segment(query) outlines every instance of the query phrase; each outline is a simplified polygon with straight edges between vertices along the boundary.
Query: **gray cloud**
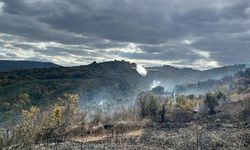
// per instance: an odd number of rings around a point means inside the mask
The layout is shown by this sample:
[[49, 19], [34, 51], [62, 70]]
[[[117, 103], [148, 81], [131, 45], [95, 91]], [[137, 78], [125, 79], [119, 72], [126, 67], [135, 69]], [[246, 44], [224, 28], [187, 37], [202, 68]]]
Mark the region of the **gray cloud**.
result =
[[178, 66], [188, 66], [203, 69], [236, 63], [246, 63], [250, 57], [250, 0], [244, 0], [233, 1], [227, 0], [191, 0], [187, 1], [177, 0], [142, 0], [140, 1], [128, 0], [55, 0], [51, 1], [47, 0], [0, 0], [0, 59], [26, 59], [51, 61], [65, 65], [72, 65], [85, 64], [95, 60], [100, 61], [105, 61], [115, 59], [124, 59], [149, 65], [172, 64]]

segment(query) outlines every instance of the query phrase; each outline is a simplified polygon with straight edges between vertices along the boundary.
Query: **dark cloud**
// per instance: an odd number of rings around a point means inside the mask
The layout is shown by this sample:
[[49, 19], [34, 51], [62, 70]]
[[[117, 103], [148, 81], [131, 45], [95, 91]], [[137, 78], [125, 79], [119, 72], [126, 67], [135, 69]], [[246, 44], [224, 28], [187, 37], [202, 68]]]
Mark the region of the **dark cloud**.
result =
[[[203, 69], [206, 68], [235, 63], [248, 63], [250, 42], [250, 0], [244, 0], [233, 1], [225, 0], [190, 0], [186, 1], [178, 0], [143, 0], [139, 1], [129, 0], [49, 0], [0, 0], [0, 45], [1, 59], [35, 59], [51, 61], [67, 65], [84, 63], [88, 63], [93, 60], [102, 61], [117, 59], [125, 59], [145, 64], [158, 65], [164, 62], [181, 66], [189, 66]], [[68, 62], [61, 62], [61, 61], [68, 58]], [[42, 57], [35, 57], [40, 54]], [[204, 62], [207, 66], [203, 66]]]

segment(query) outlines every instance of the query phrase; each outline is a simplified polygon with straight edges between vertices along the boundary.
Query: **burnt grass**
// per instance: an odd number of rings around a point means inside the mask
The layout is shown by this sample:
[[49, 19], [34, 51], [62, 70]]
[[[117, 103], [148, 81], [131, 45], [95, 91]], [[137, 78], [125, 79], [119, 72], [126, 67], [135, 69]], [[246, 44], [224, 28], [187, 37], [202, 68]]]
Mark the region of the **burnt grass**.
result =
[[[137, 150], [141, 149], [156, 150], [183, 150], [227, 150], [246, 150], [250, 149], [250, 123], [246, 121], [247, 122], [233, 123], [225, 123], [218, 120], [208, 121], [194, 121], [187, 123], [151, 123], [139, 128], [135, 128], [125, 132], [114, 135], [104, 136], [108, 134], [105, 132], [98, 134], [94, 135], [91, 140], [91, 135], [87, 134], [79, 136], [80, 135], [73, 135], [57, 142], [43, 143], [33, 145], [29, 148], [24, 148], [20, 145], [12, 146], [7, 149], [17, 149], [24, 150], [28, 149], [41, 150], [106, 150], [115, 150], [119, 149], [128, 150]], [[77, 136], [77, 140], [75, 140]]]

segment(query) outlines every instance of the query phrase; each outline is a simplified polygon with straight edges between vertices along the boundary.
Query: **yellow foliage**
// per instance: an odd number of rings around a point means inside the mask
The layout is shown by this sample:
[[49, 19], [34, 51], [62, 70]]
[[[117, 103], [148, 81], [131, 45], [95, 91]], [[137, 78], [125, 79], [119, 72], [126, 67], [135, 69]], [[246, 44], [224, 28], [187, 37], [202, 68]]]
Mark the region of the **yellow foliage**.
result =
[[230, 98], [231, 101], [236, 102], [239, 98], [239, 94], [235, 93], [231, 95]]
[[33, 106], [28, 110], [23, 110], [21, 116], [22, 117], [20, 125], [17, 130], [16, 140], [25, 144], [30, 144], [35, 142], [33, 141], [38, 141], [42, 139], [48, 132], [52, 132], [54, 135], [54, 129], [61, 127], [65, 127], [60, 125], [69, 125], [73, 120], [77, 110], [78, 106], [78, 95], [74, 95], [66, 94], [61, 100], [62, 103], [59, 102], [54, 105], [49, 109], [47, 111], [41, 112], [39, 108], [34, 106]]
[[174, 107], [174, 105], [173, 101], [171, 97], [167, 97], [164, 103], [164, 104], [166, 107], [167, 111], [173, 111]]
[[34, 106], [33, 106], [29, 109], [31, 110], [23, 110], [21, 115], [22, 117], [21, 123], [18, 130], [19, 133], [22, 138], [27, 139], [25, 142], [28, 143], [32, 142], [35, 137], [36, 133], [40, 130], [39, 129], [37, 124], [39, 119], [40, 109], [38, 107]]
[[183, 110], [190, 110], [191, 111], [192, 110], [197, 106], [198, 102], [197, 100], [192, 100], [188, 99], [184, 96], [179, 96], [181, 97], [177, 97], [177, 104], [176, 104], [178, 108], [181, 108]]
[[63, 107], [64, 107], [65, 111], [69, 111], [75, 113], [78, 111], [79, 95], [77, 94], [64, 94], [63, 97], [59, 97], [58, 100], [59, 101], [58, 104], [59, 105]]
[[33, 106], [29, 109], [31, 110], [23, 110], [21, 114], [22, 114], [22, 118], [25, 120], [31, 120], [35, 118], [36, 116], [40, 111], [40, 109], [38, 107], [34, 106]]
[[63, 110], [62, 106], [56, 105], [52, 108], [52, 113], [51, 117], [52, 121], [58, 125], [59, 125], [60, 121], [61, 123]]

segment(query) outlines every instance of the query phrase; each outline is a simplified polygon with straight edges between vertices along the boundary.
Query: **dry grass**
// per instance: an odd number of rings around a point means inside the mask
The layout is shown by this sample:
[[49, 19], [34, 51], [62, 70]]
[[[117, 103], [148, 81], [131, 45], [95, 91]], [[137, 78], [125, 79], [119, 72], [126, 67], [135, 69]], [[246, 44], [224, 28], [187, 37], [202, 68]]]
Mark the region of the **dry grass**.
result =
[[[94, 142], [103, 141], [107, 139], [113, 138], [115, 137], [111, 134], [113, 133], [106, 133], [102, 134], [96, 135], [91, 135], [84, 137], [74, 137], [70, 139], [70, 141], [79, 142], [85, 143]], [[131, 138], [141, 136], [143, 133], [144, 135], [144, 129], [138, 129], [140, 130], [130, 131], [123, 134], [118, 135], [116, 138], [120, 138], [120, 139], [125, 137], [127, 138]]]
[[[212, 117], [195, 118], [193, 113], [180, 109], [174, 109], [165, 115], [169, 122], [158, 123], [153, 121], [152, 115], [148, 118], [140, 118], [137, 110], [133, 110], [123, 109], [108, 115], [97, 110], [93, 118], [86, 120], [86, 114], [79, 111], [77, 104], [77, 96], [68, 95], [64, 101], [56, 104], [46, 111], [40, 111], [38, 107], [33, 107], [29, 110], [23, 111], [21, 123], [12, 131], [7, 142], [0, 139], [0, 144], [4, 142], [4, 146], [13, 149], [18, 149], [22, 150], [31, 149], [37, 150], [44, 149], [55, 149], [59, 150], [72, 149], [145, 149], [176, 149], [180, 150], [185, 149], [243, 149], [250, 149], [250, 135], [249, 116], [249, 105], [241, 104], [236, 110], [223, 108], [224, 111]], [[236, 123], [226, 118], [227, 114], [236, 118], [242, 118], [237, 116], [244, 114], [244, 120], [242, 119], [242, 124]], [[237, 111], [237, 113], [231, 113], [224, 114], [228, 111]], [[228, 105], [230, 107], [235, 105]]]
[[69, 139], [65, 142], [59, 143], [56, 147], [54, 143], [46, 145], [35, 145], [32, 147], [36, 150], [45, 149], [55, 149], [55, 147], [59, 150], [69, 149], [76, 150], [86, 149], [101, 150], [109, 149], [118, 150], [134, 150], [138, 149], [155, 150], [190, 150], [203, 149], [212, 150], [216, 149], [225, 150], [248, 150], [250, 147], [250, 143], [249, 139], [250, 135], [250, 129], [246, 126], [240, 126], [236, 124], [221, 124], [217, 125], [211, 124], [202, 124], [193, 122], [181, 127], [177, 125], [172, 125], [172, 127], [165, 127], [161, 124], [159, 124], [155, 127], [148, 127], [141, 129], [126, 132], [117, 136], [113, 136], [109, 133], [105, 133], [97, 135], [77, 136]]

